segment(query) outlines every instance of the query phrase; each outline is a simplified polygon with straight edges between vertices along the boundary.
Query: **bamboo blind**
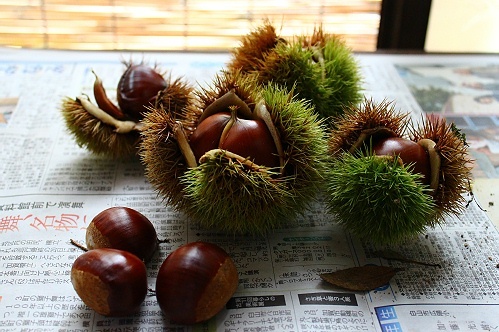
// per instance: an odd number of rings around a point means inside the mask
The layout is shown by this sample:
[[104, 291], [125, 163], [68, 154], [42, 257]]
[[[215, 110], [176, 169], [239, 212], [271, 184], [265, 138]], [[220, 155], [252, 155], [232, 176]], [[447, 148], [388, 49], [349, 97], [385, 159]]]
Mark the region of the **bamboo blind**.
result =
[[356, 51], [375, 51], [379, 24], [381, 0], [314, 0], [247, 0], [243, 1], [231, 0], [27, 0], [0, 0], [0, 45], [17, 47], [63, 49], [98, 50], [173, 50], [196, 51], [225, 50], [237, 46], [239, 39], [268, 18], [277, 28], [281, 36], [287, 37], [311, 32], [320, 23], [327, 32], [342, 36], [349, 46]]

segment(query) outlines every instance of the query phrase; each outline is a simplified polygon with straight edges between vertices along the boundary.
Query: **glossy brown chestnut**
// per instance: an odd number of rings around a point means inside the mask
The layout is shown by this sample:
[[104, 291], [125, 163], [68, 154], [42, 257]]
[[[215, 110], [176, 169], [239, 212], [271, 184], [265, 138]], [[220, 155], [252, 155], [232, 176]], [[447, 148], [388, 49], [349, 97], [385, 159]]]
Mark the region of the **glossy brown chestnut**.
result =
[[146, 110], [146, 106], [154, 105], [155, 99], [159, 91], [163, 90], [167, 87], [167, 83], [163, 76], [161, 75], [152, 68], [144, 64], [130, 64], [119, 80], [117, 92], [117, 99], [120, 109], [128, 116], [135, 120], [140, 120], [143, 118], [143, 114]]
[[256, 164], [269, 167], [277, 167], [281, 164], [276, 146], [271, 134], [264, 121], [259, 119], [247, 119], [234, 117], [234, 122], [230, 121], [232, 114], [225, 112], [221, 112], [208, 117], [201, 122], [193, 133], [190, 138], [190, 144], [197, 161], [205, 153], [212, 149], [218, 148], [232, 152], [250, 160]]
[[228, 112], [221, 112], [210, 116], [200, 123], [189, 139], [191, 148], [196, 159], [197, 162], [205, 152], [218, 148], [220, 140], [223, 130], [231, 118], [231, 114]]
[[270, 167], [279, 167], [279, 158], [276, 146], [268, 128], [263, 120], [256, 120], [238, 119], [233, 125], [225, 137], [220, 143], [220, 148], [237, 154], [243, 157], [247, 157], [255, 163], [255, 164]]
[[133, 209], [126, 207], [111, 207], [99, 213], [93, 218], [86, 231], [86, 244], [88, 249], [105, 248], [111, 248], [123, 250], [130, 252], [145, 261], [149, 260], [157, 249], [158, 243], [157, 234], [153, 224], [149, 220], [149, 219], [139, 212]]
[[170, 254], [163, 263], [159, 270], [156, 283], [156, 294], [159, 305], [164, 314], [174, 322], [182, 324], [192, 324], [208, 320], [221, 311], [238, 287], [238, 273], [232, 260], [226, 252], [217, 245], [205, 242], [193, 242], [182, 246]]
[[90, 250], [79, 256], [72, 265], [71, 274], [71, 281], [76, 292], [85, 304], [98, 313], [107, 316], [124, 316], [136, 313], [139, 309], [147, 293], [147, 277], [146, 268], [143, 262], [136, 256], [128, 252], [120, 250], [107, 248]]
[[412, 171], [423, 175], [422, 183], [429, 184], [431, 173], [429, 157], [427, 151], [422, 146], [415, 142], [401, 137], [390, 137], [388, 138], [382, 139], [374, 144], [373, 151], [376, 155], [399, 155], [404, 165], [412, 164]]

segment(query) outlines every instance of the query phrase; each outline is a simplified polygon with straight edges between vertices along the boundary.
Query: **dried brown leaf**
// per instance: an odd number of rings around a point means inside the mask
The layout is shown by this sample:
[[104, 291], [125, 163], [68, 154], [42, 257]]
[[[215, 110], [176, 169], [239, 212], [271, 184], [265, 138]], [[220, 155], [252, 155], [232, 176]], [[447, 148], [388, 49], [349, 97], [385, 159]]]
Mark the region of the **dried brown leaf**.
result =
[[340, 270], [330, 273], [319, 274], [321, 278], [332, 285], [353, 291], [370, 291], [387, 284], [396, 273], [403, 270], [403, 269], [384, 266], [376, 266], [370, 265], [368, 266], [356, 267]]

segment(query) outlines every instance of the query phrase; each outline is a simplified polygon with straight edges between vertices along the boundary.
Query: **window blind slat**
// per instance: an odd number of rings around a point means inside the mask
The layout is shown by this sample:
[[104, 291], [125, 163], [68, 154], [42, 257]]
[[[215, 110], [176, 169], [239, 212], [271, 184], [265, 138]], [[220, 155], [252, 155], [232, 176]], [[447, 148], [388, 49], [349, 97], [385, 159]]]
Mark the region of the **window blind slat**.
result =
[[70, 0], [18, 0], [14, 6], [10, 0], [0, 0], [0, 44], [11, 46], [41, 48], [107, 50], [226, 50], [238, 45], [241, 36], [246, 34], [266, 19], [274, 23], [283, 37], [288, 38], [292, 36], [312, 32], [317, 25], [322, 24], [325, 30], [342, 36], [352, 49], [358, 51], [370, 51], [375, 50], [377, 38], [381, 0], [352, 1], [322, 0], [313, 2], [296, 0], [252, 0], [242, 1], [214, 0], [210, 1], [192, 0], [81, 0], [77, 2]]

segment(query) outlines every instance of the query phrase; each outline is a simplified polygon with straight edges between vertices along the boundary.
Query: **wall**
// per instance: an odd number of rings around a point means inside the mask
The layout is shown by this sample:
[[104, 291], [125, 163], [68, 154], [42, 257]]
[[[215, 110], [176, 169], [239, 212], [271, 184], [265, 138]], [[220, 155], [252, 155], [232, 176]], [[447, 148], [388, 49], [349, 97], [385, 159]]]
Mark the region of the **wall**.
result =
[[425, 45], [425, 50], [429, 52], [462, 52], [499, 53], [499, 0], [432, 0], [431, 8]]

